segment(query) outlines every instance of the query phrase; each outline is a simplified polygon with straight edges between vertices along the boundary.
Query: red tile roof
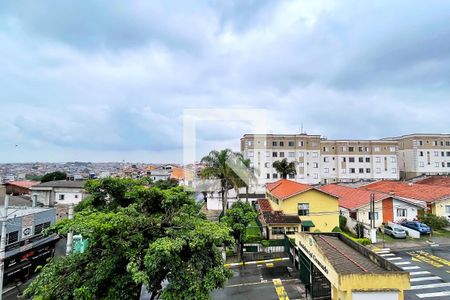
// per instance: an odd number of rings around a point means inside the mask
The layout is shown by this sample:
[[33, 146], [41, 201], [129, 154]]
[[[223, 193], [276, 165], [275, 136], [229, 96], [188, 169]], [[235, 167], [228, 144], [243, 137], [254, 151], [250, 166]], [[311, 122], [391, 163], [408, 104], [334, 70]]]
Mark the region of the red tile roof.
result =
[[300, 224], [301, 222], [300, 217], [296, 215], [286, 215], [284, 214], [280, 211], [273, 211], [269, 212], [263, 212], [261, 216], [263, 220], [266, 224]]
[[37, 181], [11, 181], [13, 182], [8, 182], [4, 184], [6, 185], [10, 185], [28, 189], [32, 187], [33, 186], [37, 185], [41, 182]]
[[257, 201], [259, 208], [260, 211], [263, 212], [271, 211], [273, 210], [268, 199], [258, 199]]
[[450, 177], [442, 176], [432, 176], [416, 182], [418, 184], [437, 185], [437, 186], [450, 187]]
[[373, 193], [375, 194], [375, 201], [383, 200], [391, 196], [377, 192], [372, 192], [364, 189], [348, 187], [346, 186], [342, 186], [334, 184], [328, 184], [330, 185], [322, 186], [320, 189], [326, 192], [339, 196], [339, 206], [349, 209], [355, 209], [370, 203], [370, 195]]
[[446, 198], [450, 198], [450, 187], [445, 187], [432, 185], [422, 184], [416, 184], [393, 181], [380, 181], [364, 186], [365, 189], [377, 191], [387, 193], [392, 193], [396, 196], [429, 202], [434, 202]]
[[277, 181], [272, 183], [267, 183], [266, 186], [267, 191], [274, 196], [281, 200], [283, 200], [312, 189], [328, 194], [334, 197], [338, 198], [338, 196], [332, 194], [325, 191], [323, 191], [312, 186], [285, 179], [281, 179]]

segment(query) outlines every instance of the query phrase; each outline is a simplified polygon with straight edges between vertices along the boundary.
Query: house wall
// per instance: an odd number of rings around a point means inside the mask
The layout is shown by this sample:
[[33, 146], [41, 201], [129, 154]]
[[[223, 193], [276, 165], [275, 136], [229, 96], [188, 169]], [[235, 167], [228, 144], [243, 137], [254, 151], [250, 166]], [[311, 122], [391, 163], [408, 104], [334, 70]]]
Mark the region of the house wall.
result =
[[[81, 201], [82, 201], [84, 197], [83, 190], [81, 189], [58, 188], [55, 188], [54, 191], [54, 198], [57, 203], [64, 204], [68, 204], [70, 203], [77, 204]], [[64, 196], [64, 200], [60, 200], [60, 196]]]
[[[360, 207], [357, 211], [357, 220], [366, 224], [371, 224], [370, 219], [369, 221], [370, 204]], [[375, 202], [375, 212], [378, 212], [378, 217], [375, 221], [375, 227], [378, 227], [382, 225], [383, 219], [383, 214], [382, 201], [377, 201], [379, 202]]]
[[330, 195], [313, 189], [287, 199], [279, 201], [279, 204], [273, 201], [273, 197], [269, 197], [273, 206], [274, 210], [282, 210], [284, 214], [298, 215], [298, 203], [309, 203], [309, 210], [310, 214], [307, 216], [300, 216], [301, 221], [309, 220], [313, 222], [315, 226], [310, 229], [313, 231], [318, 230], [322, 232], [331, 232], [334, 227], [339, 226], [339, 214], [338, 199]]
[[[268, 238], [271, 239], [284, 239], [284, 235], [282, 234], [272, 234], [272, 229], [275, 227], [283, 227], [285, 232], [287, 232], [289, 227], [291, 229], [296, 228], [297, 232], [301, 232], [301, 228], [300, 224], [273, 224], [267, 226], [268, 230]], [[295, 233], [290, 234], [286, 233], [288, 237], [293, 238], [295, 237]], [[266, 236], [266, 232], [262, 232], [264, 233], [264, 236]]]
[[449, 214], [446, 213], [446, 206], [450, 206], [450, 198], [433, 204], [432, 207], [432, 213], [438, 216], [444, 216], [448, 218], [450, 221]]
[[[394, 199], [393, 202], [393, 222], [397, 222], [405, 219], [409, 220], [413, 220], [417, 218], [418, 208], [418, 207], [408, 203]], [[406, 217], [398, 215], [398, 210], [399, 208], [406, 209], [407, 211], [407, 215]]]
[[382, 199], [383, 220], [383, 223], [387, 223], [394, 220], [393, 209], [393, 200], [392, 198]]

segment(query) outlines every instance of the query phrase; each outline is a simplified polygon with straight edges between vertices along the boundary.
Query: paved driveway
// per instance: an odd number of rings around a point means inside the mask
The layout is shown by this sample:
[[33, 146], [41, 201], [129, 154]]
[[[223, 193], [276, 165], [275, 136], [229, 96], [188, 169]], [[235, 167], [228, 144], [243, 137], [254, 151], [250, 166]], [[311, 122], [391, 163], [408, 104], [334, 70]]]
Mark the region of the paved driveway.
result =
[[281, 299], [286, 300], [291, 299], [299, 299], [303, 298], [304, 289], [299, 280], [298, 271], [293, 269], [290, 262], [286, 261], [281, 261], [266, 263], [261, 263], [243, 266], [229, 268], [233, 271], [234, 275], [226, 284], [224, 289], [214, 291], [211, 298], [217, 300], [222, 299], [249, 299], [266, 300]]

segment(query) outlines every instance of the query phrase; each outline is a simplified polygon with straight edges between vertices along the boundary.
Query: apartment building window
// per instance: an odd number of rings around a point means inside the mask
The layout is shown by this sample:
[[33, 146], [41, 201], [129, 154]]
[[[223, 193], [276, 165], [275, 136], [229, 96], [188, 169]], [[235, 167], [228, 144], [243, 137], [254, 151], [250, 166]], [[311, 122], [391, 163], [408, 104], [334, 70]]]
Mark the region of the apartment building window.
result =
[[390, 152], [395, 152], [396, 151], [396, 147], [394, 146], [390, 146]]
[[450, 167], [450, 162], [447, 162], [447, 167]]
[[420, 147], [421, 146], [423, 145], [423, 141], [421, 139], [419, 142]]
[[364, 168], [359, 168], [359, 173], [361, 173], [359, 174], [364, 173]]
[[442, 162], [441, 165], [443, 167], [445, 167], [445, 162]]
[[324, 173], [329, 173], [329, 168], [324, 168]]
[[65, 197], [65, 195], [63, 194], [59, 194], [59, 200], [63, 201]]
[[351, 163], [355, 162], [355, 158], [353, 157], [349, 157], [349, 162]]
[[318, 163], [314, 162], [313, 164], [313, 168], [318, 168]]
[[366, 163], [370, 163], [370, 157], [366, 157], [365, 160]]
[[419, 167], [424, 167], [424, 162], [422, 161], [420, 162], [419, 163]]
[[312, 156], [313, 158], [317, 158], [318, 156], [318, 152], [312, 152]]
[[433, 142], [434, 146], [438, 146], [438, 141], [435, 141]]
[[292, 179], [296, 178], [295, 177], [293, 174], [289, 174], [289, 178]]
[[347, 148], [346, 146], [342, 146], [341, 149], [342, 152], [344, 152], [348, 149]]
[[252, 151], [248, 151], [248, 157], [254, 157], [254, 152]]
[[370, 168], [366, 168], [366, 173], [371, 173], [371, 169]]
[[392, 174], [396, 174], [397, 173], [397, 169], [396, 168], [392, 168], [391, 171]]
[[327, 152], [328, 151], [328, 147], [323, 147], [323, 152]]
[[446, 146], [450, 146], [450, 141], [446, 141], [445, 144]]
[[264, 166], [266, 167], [264, 168], [269, 168], [270, 167], [270, 163], [269, 162], [265, 162]]
[[308, 216], [309, 214], [309, 203], [298, 203], [298, 215], [301, 216]]
[[369, 152], [369, 147], [365, 147], [364, 150], [365, 148], [365, 152]]
[[270, 179], [270, 173], [267, 173], [266, 176], [267, 179]]
[[439, 167], [440, 163], [439, 165], [439, 162], [435, 162], [435, 167]]
[[18, 241], [18, 233], [19, 233], [18, 231], [14, 231], [14, 232], [7, 233], [6, 236], [6, 244], [10, 244], [14, 243]]
[[273, 179], [277, 179], [278, 178], [278, 174], [277, 173], [273, 173], [272, 176]]
[[358, 147], [358, 151], [361, 152], [363, 152], [363, 147]]
[[444, 146], [444, 142], [442, 141], [440, 141], [440, 145], [443, 146]]
[[441, 154], [442, 158], [443, 157], [445, 156], [445, 152], [442, 151]]
[[376, 168], [376, 173], [379, 174], [381, 173], [381, 168]]
[[355, 168], [350, 168], [349, 171], [352, 175], [353, 174], [355, 173]]
[[288, 152], [288, 157], [293, 158], [295, 158], [295, 152]]
[[376, 157], [375, 160], [376, 163], [381, 163], [381, 157]]
[[329, 162], [329, 157], [324, 157], [323, 160], [325, 162]]
[[294, 147], [294, 141], [288, 141], [288, 146], [290, 147]]
[[317, 147], [318, 146], [318, 142], [311, 142], [311, 146], [313, 147]]
[[279, 155], [280, 153], [280, 157], [285, 157], [284, 152], [280, 152]]
[[446, 205], [445, 208], [445, 212], [446, 214], [450, 214], [450, 205]]
[[299, 152], [298, 155], [300, 157], [304, 157], [304, 152]]
[[342, 169], [341, 172], [342, 174], [346, 174], [346, 169]]
[[346, 157], [343, 157], [342, 160], [342, 162], [346, 162]]
[[397, 157], [393, 156], [391, 158], [391, 163], [395, 163], [396, 162], [396, 158]]
[[450, 152], [448, 150], [446, 153], [446, 156], [450, 156]]
[[348, 147], [348, 151], [350, 152], [354, 152], [354, 147]]
[[299, 166], [299, 167], [303, 168], [304, 167], [304, 163], [302, 162], [298, 164]]
[[314, 173], [313, 176], [314, 179], [318, 179], [319, 175], [318, 177], [318, 173]]
[[280, 147], [284, 147], [284, 142], [282, 141], [280, 141], [279, 144]]
[[278, 157], [278, 153], [276, 152], [272, 152], [272, 157]]
[[407, 217], [407, 209], [401, 208], [397, 208], [397, 217]]
[[372, 212], [368, 212], [368, 216], [369, 220], [378, 220], [379, 216], [378, 217], [378, 212], [373, 212], [373, 216], [372, 213]]
[[378, 146], [374, 147], [374, 152], [380, 152], [380, 148], [381, 147]]
[[268, 141], [264, 140], [263, 145], [266, 146], [267, 146], [267, 142]]
[[434, 156], [437, 157], [439, 156], [439, 151], [434, 151]]
[[363, 157], [359, 157], [358, 160], [361, 164], [362, 163], [364, 162], [364, 158]]
[[304, 141], [299, 141], [298, 144], [298, 146], [303, 147], [304, 145]]

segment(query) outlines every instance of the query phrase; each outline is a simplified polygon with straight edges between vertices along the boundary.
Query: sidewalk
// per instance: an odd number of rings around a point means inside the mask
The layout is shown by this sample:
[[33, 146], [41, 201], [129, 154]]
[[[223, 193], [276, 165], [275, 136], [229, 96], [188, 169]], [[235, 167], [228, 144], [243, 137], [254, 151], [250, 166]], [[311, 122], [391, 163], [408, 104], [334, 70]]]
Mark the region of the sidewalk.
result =
[[389, 248], [392, 250], [398, 250], [428, 247], [432, 244], [440, 246], [450, 246], [450, 239], [443, 237], [430, 237], [432, 238], [403, 241], [393, 242], [385, 242], [383, 247], [383, 242], [379, 241], [371, 245], [370, 248]]

